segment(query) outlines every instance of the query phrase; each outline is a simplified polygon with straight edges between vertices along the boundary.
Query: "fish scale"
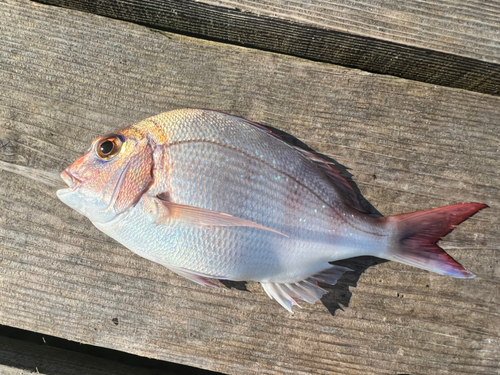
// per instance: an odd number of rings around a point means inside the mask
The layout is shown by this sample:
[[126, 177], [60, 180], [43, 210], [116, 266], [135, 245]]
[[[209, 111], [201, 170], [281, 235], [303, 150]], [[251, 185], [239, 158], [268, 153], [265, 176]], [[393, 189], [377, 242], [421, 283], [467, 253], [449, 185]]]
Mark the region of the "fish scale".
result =
[[139, 255], [165, 266], [182, 276], [204, 285], [217, 286], [209, 279], [225, 279], [260, 282], [267, 294], [291, 312], [298, 299], [314, 304], [325, 292], [318, 284], [322, 281], [333, 285], [348, 268], [332, 265], [328, 262], [363, 255], [374, 255], [454, 277], [475, 277], [435, 244], [461, 222], [487, 206], [479, 203], [466, 203], [383, 218], [373, 218], [366, 215], [353, 190], [340, 173], [324, 160], [311, 153], [289, 145], [260, 125], [216, 111], [190, 109], [173, 111], [155, 116], [106, 136], [96, 139], [89, 150], [61, 175], [70, 188], [57, 191], [61, 200], [89, 218], [96, 227]]
[[[273, 166], [284, 174], [302, 182], [313, 191], [317, 191], [320, 197], [332, 196], [329, 204], [335, 204], [340, 198], [338, 194], [328, 186], [324, 176], [318, 173], [314, 168], [312, 169], [309, 161], [301, 155], [291, 146], [274, 137], [270, 137], [269, 133], [244, 120], [231, 116], [225, 116], [217, 112], [190, 110], [173, 114], [169, 112], [172, 116], [159, 115], [152, 118], [153, 126], [160, 128], [160, 133], [168, 134], [166, 144], [170, 147], [178, 143], [194, 142], [200, 147], [204, 141], [234, 149], [236, 152], [246, 155], [248, 160], [252, 158], [258, 158], [267, 164]], [[204, 160], [214, 155], [199, 155], [195, 158], [188, 155], [180, 155], [193, 160]]]

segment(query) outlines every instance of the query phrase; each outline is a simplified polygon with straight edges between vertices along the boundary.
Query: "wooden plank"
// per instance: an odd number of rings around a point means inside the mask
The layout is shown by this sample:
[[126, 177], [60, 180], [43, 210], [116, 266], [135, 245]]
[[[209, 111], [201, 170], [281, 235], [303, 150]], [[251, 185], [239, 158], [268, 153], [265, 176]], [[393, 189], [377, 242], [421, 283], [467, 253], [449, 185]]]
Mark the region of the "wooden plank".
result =
[[32, 371], [21, 369], [14, 368], [6, 366], [0, 365], [0, 373], [3, 375], [22, 375], [33, 374], [34, 372]]
[[[0, 336], [0, 374], [5, 375], [37, 374], [56, 375], [121, 375], [125, 374], [130, 375], [171, 375], [180, 374], [180, 372], [167, 371], [156, 368], [146, 368], [138, 367], [140, 362], [133, 365], [129, 364], [124, 364], [114, 360], [102, 358], [80, 352], [76, 352], [34, 343], [15, 339], [3, 336]], [[185, 370], [192, 370], [192, 368], [185, 368]]]
[[306, 2], [299, 0], [205, 0], [198, 1], [174, 0], [39, 0], [45, 3], [59, 5], [160, 28], [292, 55], [434, 84], [500, 95], [500, 0], [493, 0], [486, 3], [480, 0], [461, 2], [446, 0], [388, 0], [383, 2], [376, 0], [339, 0]]
[[[76, 341], [226, 373], [245, 374], [384, 374], [407, 373], [432, 374], [490, 374], [500, 372], [499, 258], [499, 152], [500, 98], [336, 67], [332, 65], [154, 31], [144, 27], [84, 13], [22, 1], [2, 0], [0, 8], [0, 170], [0, 323]], [[346, 274], [320, 303], [305, 306], [291, 315], [268, 298], [257, 283], [235, 284], [228, 292], [199, 286], [137, 256], [96, 230], [86, 219], [57, 200], [54, 187], [57, 174], [85, 151], [94, 137], [166, 110], [184, 107], [212, 108], [239, 115], [284, 131], [348, 168], [364, 197], [385, 216], [459, 202], [478, 201], [492, 206], [462, 225], [441, 243], [453, 256], [479, 276], [473, 280], [452, 279], [391, 262], [374, 261], [370, 258], [342, 262], [357, 271]]]

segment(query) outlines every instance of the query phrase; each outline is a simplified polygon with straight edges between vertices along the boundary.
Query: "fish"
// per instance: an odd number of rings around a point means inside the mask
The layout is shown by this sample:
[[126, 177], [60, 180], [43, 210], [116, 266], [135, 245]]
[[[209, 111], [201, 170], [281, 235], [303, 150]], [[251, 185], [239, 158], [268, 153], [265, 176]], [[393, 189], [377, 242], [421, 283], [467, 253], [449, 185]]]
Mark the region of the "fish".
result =
[[462, 222], [487, 206], [481, 203], [462, 203], [410, 213], [384, 217], [372, 217], [361, 203], [351, 185], [332, 164], [320, 156], [290, 144], [262, 125], [218, 111], [195, 109], [179, 109], [157, 115], [94, 140], [88, 150], [60, 175], [68, 187], [57, 191], [60, 200], [89, 219], [95, 227], [140, 256], [164, 266], [177, 274], [202, 285], [221, 287], [214, 280], [259, 281], [267, 295], [292, 313], [299, 300], [312, 304], [319, 300], [326, 291], [322, 283], [334, 285], [349, 268], [330, 264], [334, 261], [361, 256], [374, 256], [457, 278], [474, 278], [474, 274], [467, 270], [436, 244]]

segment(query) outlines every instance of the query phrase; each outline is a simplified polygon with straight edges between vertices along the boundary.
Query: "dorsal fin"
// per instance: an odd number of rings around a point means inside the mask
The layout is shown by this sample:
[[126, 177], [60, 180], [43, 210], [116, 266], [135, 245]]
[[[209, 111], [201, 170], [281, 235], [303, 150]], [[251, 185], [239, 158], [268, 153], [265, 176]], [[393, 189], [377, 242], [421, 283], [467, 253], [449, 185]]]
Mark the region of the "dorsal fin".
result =
[[362, 213], [369, 213], [362, 205], [358, 198], [356, 193], [352, 187], [345, 178], [341, 176], [340, 171], [332, 166], [331, 163], [311, 152], [305, 150], [296, 146], [292, 146], [298, 151], [312, 162], [316, 165], [315, 166], [327, 176], [332, 184], [340, 191], [345, 202], [353, 208]]
[[[238, 116], [230, 115], [231, 116], [240, 119], [278, 139], [287, 144], [295, 149], [312, 162], [322, 172], [328, 177], [330, 181], [339, 191], [345, 203], [360, 212], [367, 214], [369, 213], [363, 206], [359, 200], [355, 191], [345, 178], [341, 176], [340, 171], [332, 166], [331, 163], [315, 154], [305, 150], [288, 142], [268, 128], [260, 124], [243, 118]], [[228, 114], [221, 111], [214, 111], [219, 113]]]

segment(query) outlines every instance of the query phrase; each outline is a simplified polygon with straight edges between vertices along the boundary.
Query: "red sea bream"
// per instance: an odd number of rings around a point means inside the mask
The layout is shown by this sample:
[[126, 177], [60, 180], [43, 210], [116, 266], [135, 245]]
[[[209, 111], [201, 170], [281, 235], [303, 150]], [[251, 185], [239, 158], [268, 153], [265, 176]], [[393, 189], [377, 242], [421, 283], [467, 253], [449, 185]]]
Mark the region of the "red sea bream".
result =
[[457, 225], [487, 205], [477, 203], [464, 203], [412, 213], [380, 218], [368, 216], [347, 181], [330, 164], [313, 154], [289, 145], [263, 127], [240, 118], [214, 111], [186, 109], [164, 113], [95, 140], [87, 152], [61, 174], [69, 188], [57, 191], [58, 197], [65, 203], [90, 219], [96, 227], [142, 257], [161, 264], [180, 275], [198, 283], [215, 286], [209, 279], [224, 279], [260, 282], [268, 295], [290, 311], [299, 299], [311, 303], [321, 298], [325, 290], [318, 286], [318, 281], [334, 284], [348, 268], [332, 265], [328, 262], [364, 255], [377, 256], [453, 277], [470, 278], [475, 277], [435, 244]]

